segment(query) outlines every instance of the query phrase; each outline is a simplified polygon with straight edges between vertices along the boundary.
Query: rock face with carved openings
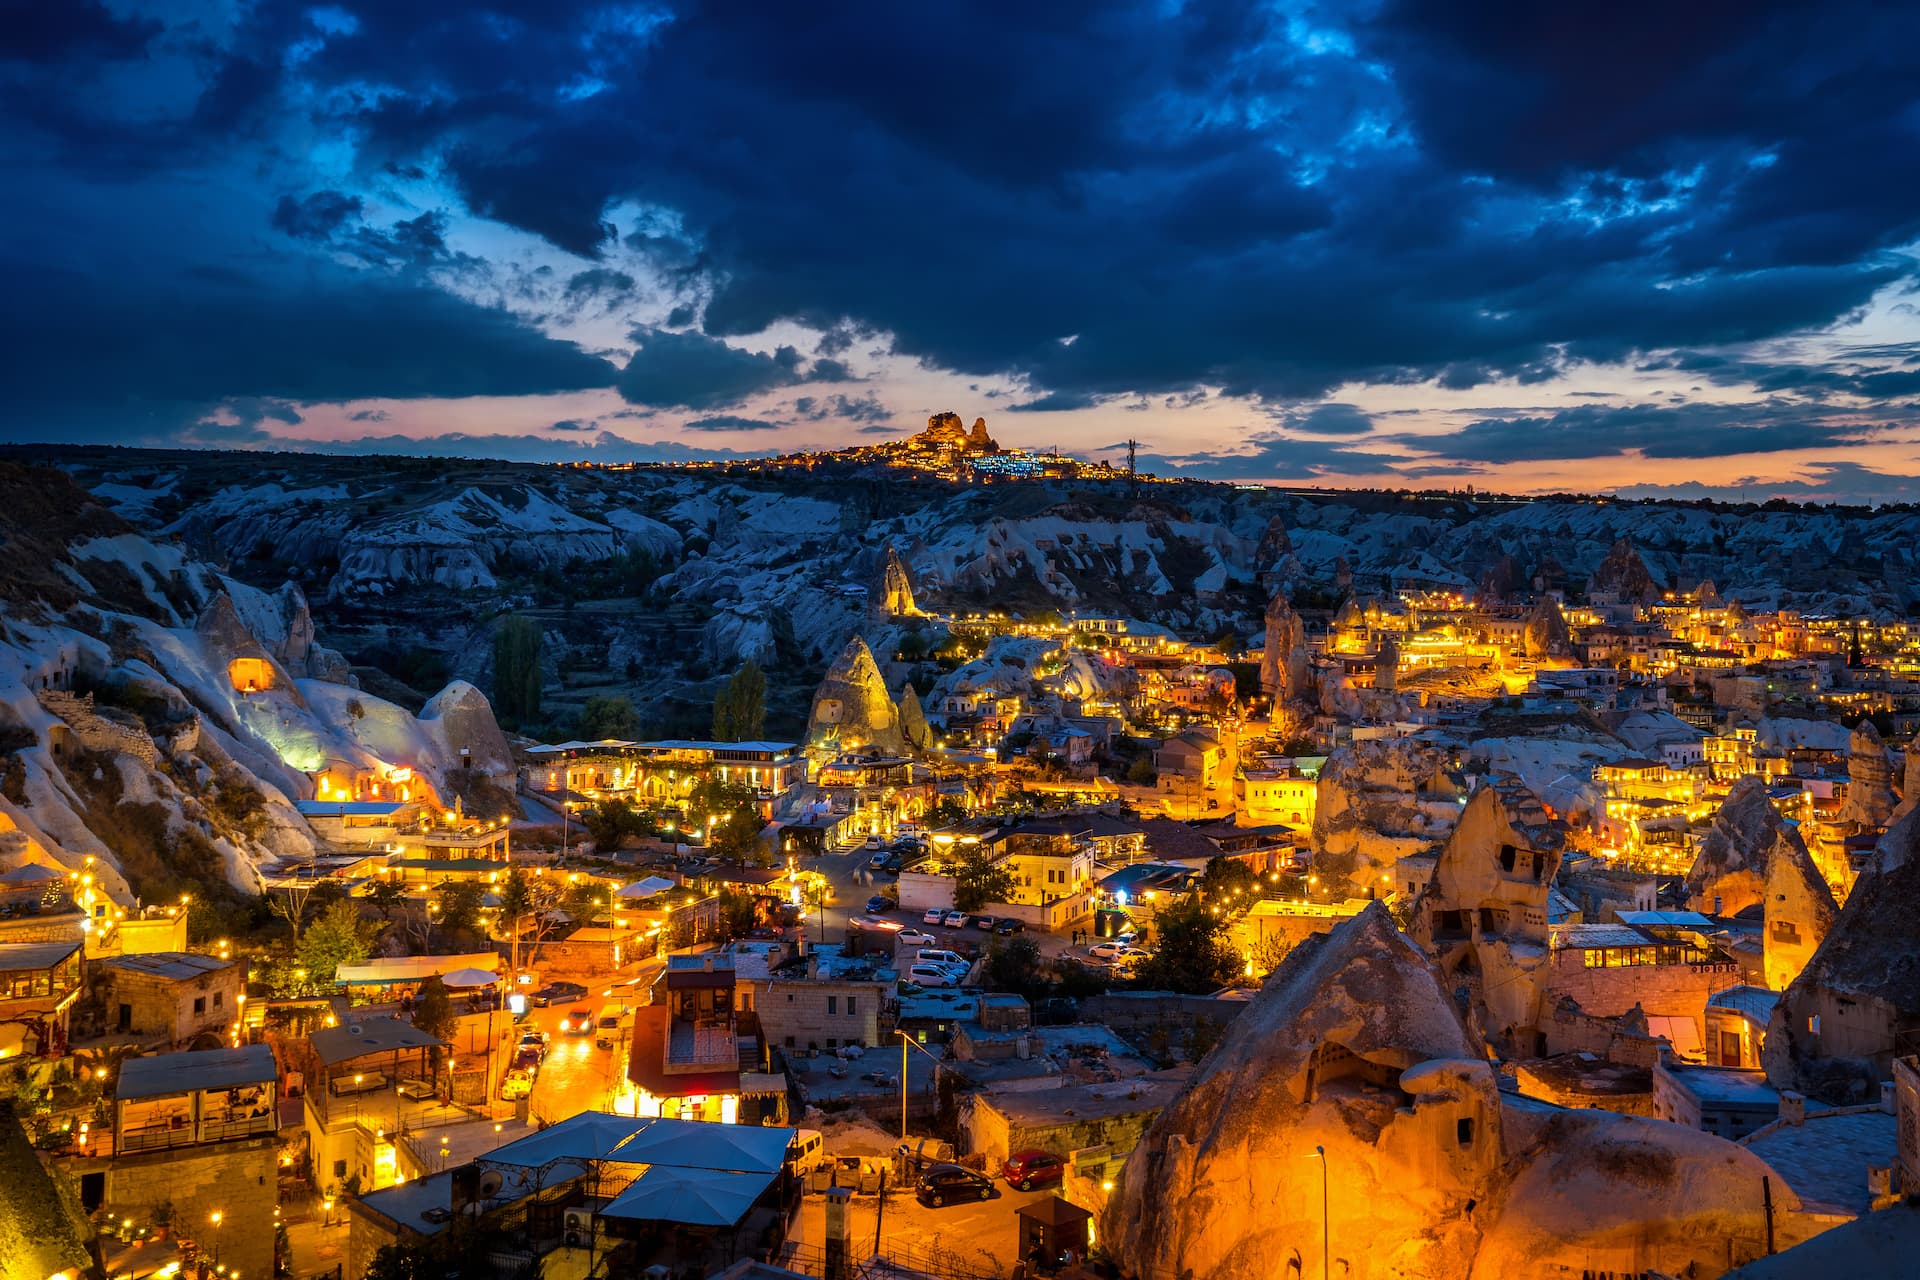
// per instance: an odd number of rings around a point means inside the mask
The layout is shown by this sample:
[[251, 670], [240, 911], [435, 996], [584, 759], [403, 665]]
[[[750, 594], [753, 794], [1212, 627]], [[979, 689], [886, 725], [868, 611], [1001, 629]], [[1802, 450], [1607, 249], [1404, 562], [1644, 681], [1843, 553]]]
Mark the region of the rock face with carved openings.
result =
[[1622, 537], [1616, 541], [1605, 558], [1590, 577], [1588, 587], [1589, 597], [1611, 596], [1619, 601], [1639, 603], [1657, 599], [1662, 592], [1630, 537]]
[[1525, 657], [1535, 660], [1568, 658], [1571, 654], [1571, 641], [1569, 629], [1557, 600], [1549, 595], [1543, 595], [1530, 616], [1524, 630], [1523, 640]]
[[1883, 827], [1890, 820], [1899, 803], [1892, 787], [1892, 768], [1884, 741], [1871, 721], [1863, 719], [1850, 735], [1849, 746], [1847, 795], [1839, 816], [1841, 823], [1851, 822], [1867, 828]]
[[1763, 779], [1751, 775], [1735, 782], [1702, 839], [1695, 861], [1685, 880], [1686, 899], [1692, 910], [1731, 916], [1764, 900], [1769, 863], [1782, 842], [1791, 842], [1806, 857], [1805, 846], [1790, 824], [1786, 824], [1769, 797]]
[[1275, 717], [1285, 713], [1297, 717], [1309, 706], [1312, 695], [1309, 676], [1310, 668], [1303, 621], [1293, 609], [1284, 591], [1276, 591], [1270, 600], [1265, 613], [1266, 632], [1261, 665], [1261, 684], [1272, 701]]
[[806, 738], [808, 751], [830, 755], [843, 751], [873, 748], [887, 754], [904, 754], [907, 749], [895, 703], [888, 694], [882, 674], [865, 640], [858, 636], [850, 640], [815, 692]]
[[[1484, 1046], [1463, 1021], [1434, 967], [1378, 904], [1294, 949], [1197, 1069], [1187, 1090], [1162, 1111], [1129, 1156], [1096, 1233], [1126, 1275], [1146, 1280], [1266, 1280], [1287, 1276], [1419, 1277], [1429, 1280], [1580, 1274], [1583, 1268], [1710, 1275], [1726, 1269], [1728, 1236], [1765, 1239], [1759, 1180], [1769, 1170], [1757, 1157], [1727, 1141], [1675, 1125], [1598, 1111], [1572, 1111], [1500, 1092]], [[1776, 1212], [1792, 1194], [1775, 1185]]]

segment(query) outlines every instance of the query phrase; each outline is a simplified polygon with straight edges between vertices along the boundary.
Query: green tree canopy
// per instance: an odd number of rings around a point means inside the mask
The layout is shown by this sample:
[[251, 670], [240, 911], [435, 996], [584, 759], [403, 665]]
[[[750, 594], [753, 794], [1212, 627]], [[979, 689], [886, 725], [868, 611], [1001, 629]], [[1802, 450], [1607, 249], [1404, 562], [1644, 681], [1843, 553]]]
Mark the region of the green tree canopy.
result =
[[500, 721], [518, 726], [532, 723], [539, 716], [543, 683], [541, 669], [542, 632], [536, 620], [520, 615], [510, 615], [500, 620], [493, 638], [494, 676], [493, 707]]
[[1210, 904], [1228, 908], [1249, 906], [1257, 890], [1258, 877], [1248, 865], [1232, 857], [1220, 856], [1209, 859], [1200, 887], [1201, 896]]
[[707, 777], [695, 784], [687, 799], [688, 821], [705, 828], [708, 847], [716, 852], [735, 857], [761, 856], [764, 852], [758, 838], [764, 824], [754, 791], [748, 785]]
[[368, 958], [376, 929], [361, 918], [357, 905], [350, 900], [341, 899], [333, 902], [306, 928], [297, 948], [299, 963], [308, 972], [308, 981], [321, 988], [332, 985], [339, 966], [363, 963]]
[[651, 830], [651, 825], [645, 816], [627, 801], [614, 797], [607, 797], [581, 813], [582, 824], [599, 852], [608, 853], [618, 848], [627, 836], [643, 834]]
[[1197, 898], [1160, 910], [1155, 922], [1158, 935], [1157, 950], [1137, 968], [1137, 976], [1144, 987], [1192, 994], [1212, 992], [1234, 981], [1241, 971], [1241, 961], [1226, 939], [1227, 913], [1206, 904]]
[[420, 1030], [443, 1041], [450, 1040], [456, 1025], [457, 1017], [447, 988], [438, 976], [432, 976], [421, 984], [413, 1016], [414, 1025]]
[[760, 739], [764, 733], [765, 716], [766, 680], [758, 664], [749, 658], [721, 688], [716, 696], [713, 711], [713, 738], [720, 741], [744, 741]]
[[592, 695], [587, 698], [576, 721], [576, 737], [590, 742], [609, 739], [632, 740], [642, 736], [640, 717], [629, 698], [623, 695]]
[[955, 884], [954, 903], [957, 909], [972, 912], [990, 902], [1002, 902], [1008, 899], [1016, 887], [1012, 874], [1005, 866], [996, 862], [986, 845], [961, 845], [954, 869]]
[[477, 930], [485, 893], [483, 885], [476, 881], [445, 881], [434, 891], [438, 911], [437, 925], [451, 932], [473, 932]]

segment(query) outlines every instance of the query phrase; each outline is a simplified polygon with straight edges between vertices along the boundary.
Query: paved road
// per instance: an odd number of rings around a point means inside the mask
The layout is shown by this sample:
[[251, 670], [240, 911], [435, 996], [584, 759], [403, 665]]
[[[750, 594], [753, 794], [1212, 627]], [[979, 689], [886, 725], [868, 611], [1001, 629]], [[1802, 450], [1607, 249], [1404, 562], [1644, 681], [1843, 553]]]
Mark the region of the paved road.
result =
[[626, 1079], [628, 1043], [624, 1033], [611, 1050], [597, 1047], [598, 1033], [577, 1036], [560, 1032], [560, 1023], [575, 1008], [589, 1008], [596, 1017], [607, 1004], [645, 1003], [650, 985], [663, 965], [658, 959], [650, 959], [603, 982], [586, 997], [531, 1011], [521, 1028], [535, 1027], [549, 1034], [549, 1053], [535, 1081], [532, 1097], [532, 1110], [552, 1123], [587, 1110], [610, 1110]]

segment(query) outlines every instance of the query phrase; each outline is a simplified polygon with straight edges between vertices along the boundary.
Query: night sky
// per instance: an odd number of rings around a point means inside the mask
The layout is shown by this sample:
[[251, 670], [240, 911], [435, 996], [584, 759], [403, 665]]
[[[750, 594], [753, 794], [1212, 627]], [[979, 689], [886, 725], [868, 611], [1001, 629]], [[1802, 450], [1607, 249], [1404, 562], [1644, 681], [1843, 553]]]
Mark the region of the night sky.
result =
[[1376, 4], [785, 3], [355, 0], [334, 4], [0, 0], [1, 438], [23, 441], [375, 450], [546, 459], [654, 460], [778, 452], [907, 434], [940, 409], [986, 419], [1002, 443], [1102, 456], [1131, 436], [1155, 470], [1259, 481], [1920, 501], [1920, 321], [1913, 304], [1920, 211], [1920, 6], [1831, 4]]

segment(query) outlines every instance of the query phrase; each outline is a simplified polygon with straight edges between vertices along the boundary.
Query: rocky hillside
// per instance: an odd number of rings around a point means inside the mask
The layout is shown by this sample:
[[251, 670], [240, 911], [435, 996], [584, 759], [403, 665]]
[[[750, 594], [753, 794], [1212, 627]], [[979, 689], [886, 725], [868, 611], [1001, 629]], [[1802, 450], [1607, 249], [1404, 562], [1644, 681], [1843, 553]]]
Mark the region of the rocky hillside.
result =
[[0, 462], [0, 727], [7, 757], [0, 781], [0, 855], [9, 867], [24, 861], [77, 868], [90, 856], [110, 892], [122, 901], [160, 901], [224, 882], [251, 889], [262, 864], [311, 851], [314, 837], [293, 803], [313, 796], [322, 773], [351, 788], [356, 779], [405, 779], [411, 790], [445, 793], [466, 749], [474, 770], [504, 776], [512, 765], [484, 697], [469, 684], [454, 682], [416, 712], [358, 688], [341, 655], [317, 642], [315, 624], [300, 586], [286, 582], [270, 593], [221, 573], [182, 544], [138, 531], [57, 471]]
[[1591, 580], [1630, 596], [1709, 580], [1750, 607], [1904, 613], [1912, 600], [1920, 512], [1393, 495], [1259, 491], [1205, 484], [1145, 485], [1136, 498], [1122, 481], [1044, 481], [965, 487], [840, 464], [782, 471], [601, 470], [447, 460], [69, 450], [54, 459], [132, 526], [186, 545], [240, 579], [268, 587], [298, 581], [337, 643], [362, 664], [389, 669], [422, 694], [451, 672], [489, 680], [491, 621], [504, 611], [532, 613], [546, 627], [551, 697], [559, 714], [594, 693], [624, 692], [656, 711], [664, 728], [691, 730], [705, 710], [697, 687], [752, 657], [772, 672], [780, 732], [797, 732], [807, 713], [807, 694], [853, 633], [863, 631], [884, 663], [897, 636], [873, 625], [868, 600], [894, 547], [924, 607], [1121, 611], [1192, 633], [1258, 632], [1270, 584], [1282, 577], [1332, 601], [1349, 583], [1363, 590], [1423, 586], [1470, 589], [1484, 580], [1526, 593], [1537, 582], [1579, 591]]

